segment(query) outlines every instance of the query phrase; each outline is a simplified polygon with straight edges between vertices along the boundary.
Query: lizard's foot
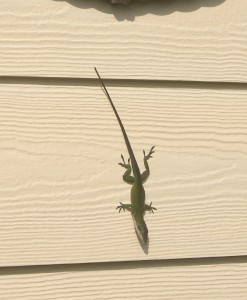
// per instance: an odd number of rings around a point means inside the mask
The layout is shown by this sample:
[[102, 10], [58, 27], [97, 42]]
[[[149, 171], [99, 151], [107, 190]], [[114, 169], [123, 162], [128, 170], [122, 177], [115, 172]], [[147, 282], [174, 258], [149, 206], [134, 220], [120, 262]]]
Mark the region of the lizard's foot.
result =
[[150, 205], [145, 204], [145, 211], [151, 211], [149, 212], [154, 214], [153, 210], [157, 210], [157, 208], [153, 207], [152, 208], [152, 203], [151, 201]]
[[125, 210], [127, 210], [131, 212], [131, 204], [124, 204], [120, 202], [121, 205], [117, 206], [116, 209], [118, 209], [120, 214], [121, 210], [123, 210], [125, 213]]
[[128, 164], [126, 163], [124, 158], [122, 154], [121, 155], [121, 156], [123, 163], [120, 163], [118, 164], [126, 169], [130, 168], [130, 157], [128, 160]]
[[153, 155], [155, 146], [153, 146], [150, 150], [148, 154], [146, 156], [144, 149], [143, 152], [145, 161], [146, 160], [149, 160], [147, 159], [152, 158], [152, 153]]

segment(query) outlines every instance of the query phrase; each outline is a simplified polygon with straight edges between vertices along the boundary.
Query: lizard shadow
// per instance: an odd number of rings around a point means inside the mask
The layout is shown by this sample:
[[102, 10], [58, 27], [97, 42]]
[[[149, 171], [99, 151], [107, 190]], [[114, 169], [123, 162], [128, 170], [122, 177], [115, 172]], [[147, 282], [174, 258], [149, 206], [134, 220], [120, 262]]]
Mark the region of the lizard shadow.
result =
[[164, 15], [168, 15], [178, 11], [186, 13], [190, 12], [195, 11], [203, 7], [214, 7], [219, 5], [225, 2], [227, 0], [151, 0], [143, 2], [137, 0], [133, 0], [132, 4], [126, 5], [116, 4], [114, 5], [110, 3], [110, 0], [52, 0], [55, 1], [65, 1], [74, 6], [81, 9], [91, 9], [93, 8], [97, 10], [107, 14], [112, 14], [119, 21], [127, 20], [130, 21], [134, 21], [136, 17], [142, 16], [148, 14], [158, 15], [160, 16]]

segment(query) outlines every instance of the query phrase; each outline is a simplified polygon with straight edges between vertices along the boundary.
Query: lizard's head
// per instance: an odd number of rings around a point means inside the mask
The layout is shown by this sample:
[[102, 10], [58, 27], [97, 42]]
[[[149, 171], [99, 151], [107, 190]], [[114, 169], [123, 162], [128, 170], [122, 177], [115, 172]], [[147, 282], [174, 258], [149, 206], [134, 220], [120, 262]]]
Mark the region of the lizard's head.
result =
[[134, 221], [135, 229], [138, 239], [145, 245], [147, 244], [148, 240], [148, 229], [144, 220], [137, 222], [135, 219]]

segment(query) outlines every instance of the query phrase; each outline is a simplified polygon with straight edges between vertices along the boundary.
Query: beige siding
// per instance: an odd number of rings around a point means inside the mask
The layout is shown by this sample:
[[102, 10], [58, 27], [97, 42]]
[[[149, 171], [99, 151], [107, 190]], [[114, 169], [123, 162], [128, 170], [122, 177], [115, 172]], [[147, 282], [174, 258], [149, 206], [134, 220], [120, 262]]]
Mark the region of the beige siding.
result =
[[202, 0], [188, 1], [184, 0], [172, 1], [154, 1], [150, 0], [148, 4], [136, 5], [128, 9], [122, 8], [113, 8], [107, 4], [108, 0], [79, 0], [75, 1], [29, 0], [21, 1], [9, 0], [0, 2], [0, 57], [1, 61], [0, 70], [0, 75], [12, 76], [87, 77], [95, 77], [92, 67], [99, 66], [105, 76], [111, 78], [151, 79], [211, 81], [230, 81], [247, 82], [247, 20], [246, 16], [247, 6], [247, 0]]
[[24, 272], [23, 274], [10, 274], [0, 277], [0, 282], [1, 286], [0, 293], [1, 299], [8, 300], [14, 300], [18, 299], [22, 300], [42, 300], [59, 299], [63, 300], [96, 299], [103, 300], [114, 299], [118, 300], [122, 299], [163, 300], [199, 300], [216, 300], [232, 299], [245, 300], [247, 292], [247, 263], [242, 263], [212, 264], [188, 266], [165, 266], [160, 266], [155, 265], [148, 267], [143, 266], [134, 268], [128, 264], [112, 266], [105, 265], [98, 269], [94, 267], [79, 267], [74, 270], [68, 271], [55, 272], [49, 269], [45, 272], [33, 273]]
[[[126, 299], [246, 299], [247, 211], [246, 207], [247, 191], [247, 76], [247, 21], [246, 16], [247, 4], [246, 0], [190, 1], [151, 1], [144, 4], [136, 3], [129, 7], [113, 7], [105, 1], [73, 1], [29, 0], [18, 2], [11, 0], [0, 2], [0, 229], [0, 299]], [[154, 157], [150, 162], [151, 176], [146, 185], [147, 202], [152, 202], [158, 209], [155, 214], [146, 216], [150, 237], [149, 252], [144, 254], [137, 240], [129, 212], [118, 214], [115, 208], [120, 201], [128, 204], [130, 187], [122, 181], [123, 170], [118, 164], [121, 152], [127, 157], [126, 147], [118, 125], [110, 106], [101, 89], [93, 69], [94, 65], [98, 67], [108, 86], [128, 133], [141, 168], [143, 157], [142, 150], [157, 145]], [[208, 261], [206, 257], [216, 257]]]
[[2, 85], [1, 116], [1, 170], [0, 233], [1, 265], [85, 262], [106, 261], [179, 258], [183, 257], [244, 255], [247, 249], [247, 213], [245, 206], [247, 195], [247, 145], [246, 129], [247, 125], [247, 92], [227, 89], [215, 90], [196, 88], [169, 88], [165, 86], [158, 88], [109, 87], [132, 141], [142, 167], [142, 149], [156, 145], [157, 149], [153, 158], [150, 162], [151, 176], [146, 185], [147, 200], [159, 208], [156, 214], [146, 216], [150, 232], [150, 249], [148, 257], [143, 253], [136, 239], [130, 214], [126, 212], [119, 215], [115, 208], [119, 202], [129, 202], [130, 187], [122, 181], [123, 170], [118, 164], [121, 152], [126, 155], [126, 148], [117, 123], [107, 100], [99, 87], [16, 85]]

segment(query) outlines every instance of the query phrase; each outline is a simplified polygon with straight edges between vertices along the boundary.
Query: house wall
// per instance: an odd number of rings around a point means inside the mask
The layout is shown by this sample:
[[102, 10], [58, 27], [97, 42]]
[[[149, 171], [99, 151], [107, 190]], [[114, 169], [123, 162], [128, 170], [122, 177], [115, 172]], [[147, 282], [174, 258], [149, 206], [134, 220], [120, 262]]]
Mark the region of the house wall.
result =
[[[247, 36], [246, 1], [212, 0], [139, 2], [128, 7], [112, 6], [106, 1], [81, 0], [53, 1], [26, 0], [21, 2], [10, 0], [0, 3], [0, 136], [0, 267], [1, 299], [124, 299], [245, 299], [247, 271], [247, 210], [246, 206], [247, 184], [247, 137], [246, 133], [247, 91]], [[129, 203], [130, 187], [122, 181], [123, 170], [119, 165], [121, 152], [127, 159], [127, 151], [117, 122], [94, 71], [95, 65], [98, 69], [106, 84], [125, 126], [140, 166], [143, 171], [143, 148], [147, 151], [155, 144], [156, 150], [150, 163], [151, 175], [145, 186], [147, 203], [152, 201], [157, 210], [154, 215], [147, 214], [145, 218], [149, 229], [150, 247], [144, 251], [137, 240], [129, 212], [119, 214], [115, 209], [119, 202]]]

